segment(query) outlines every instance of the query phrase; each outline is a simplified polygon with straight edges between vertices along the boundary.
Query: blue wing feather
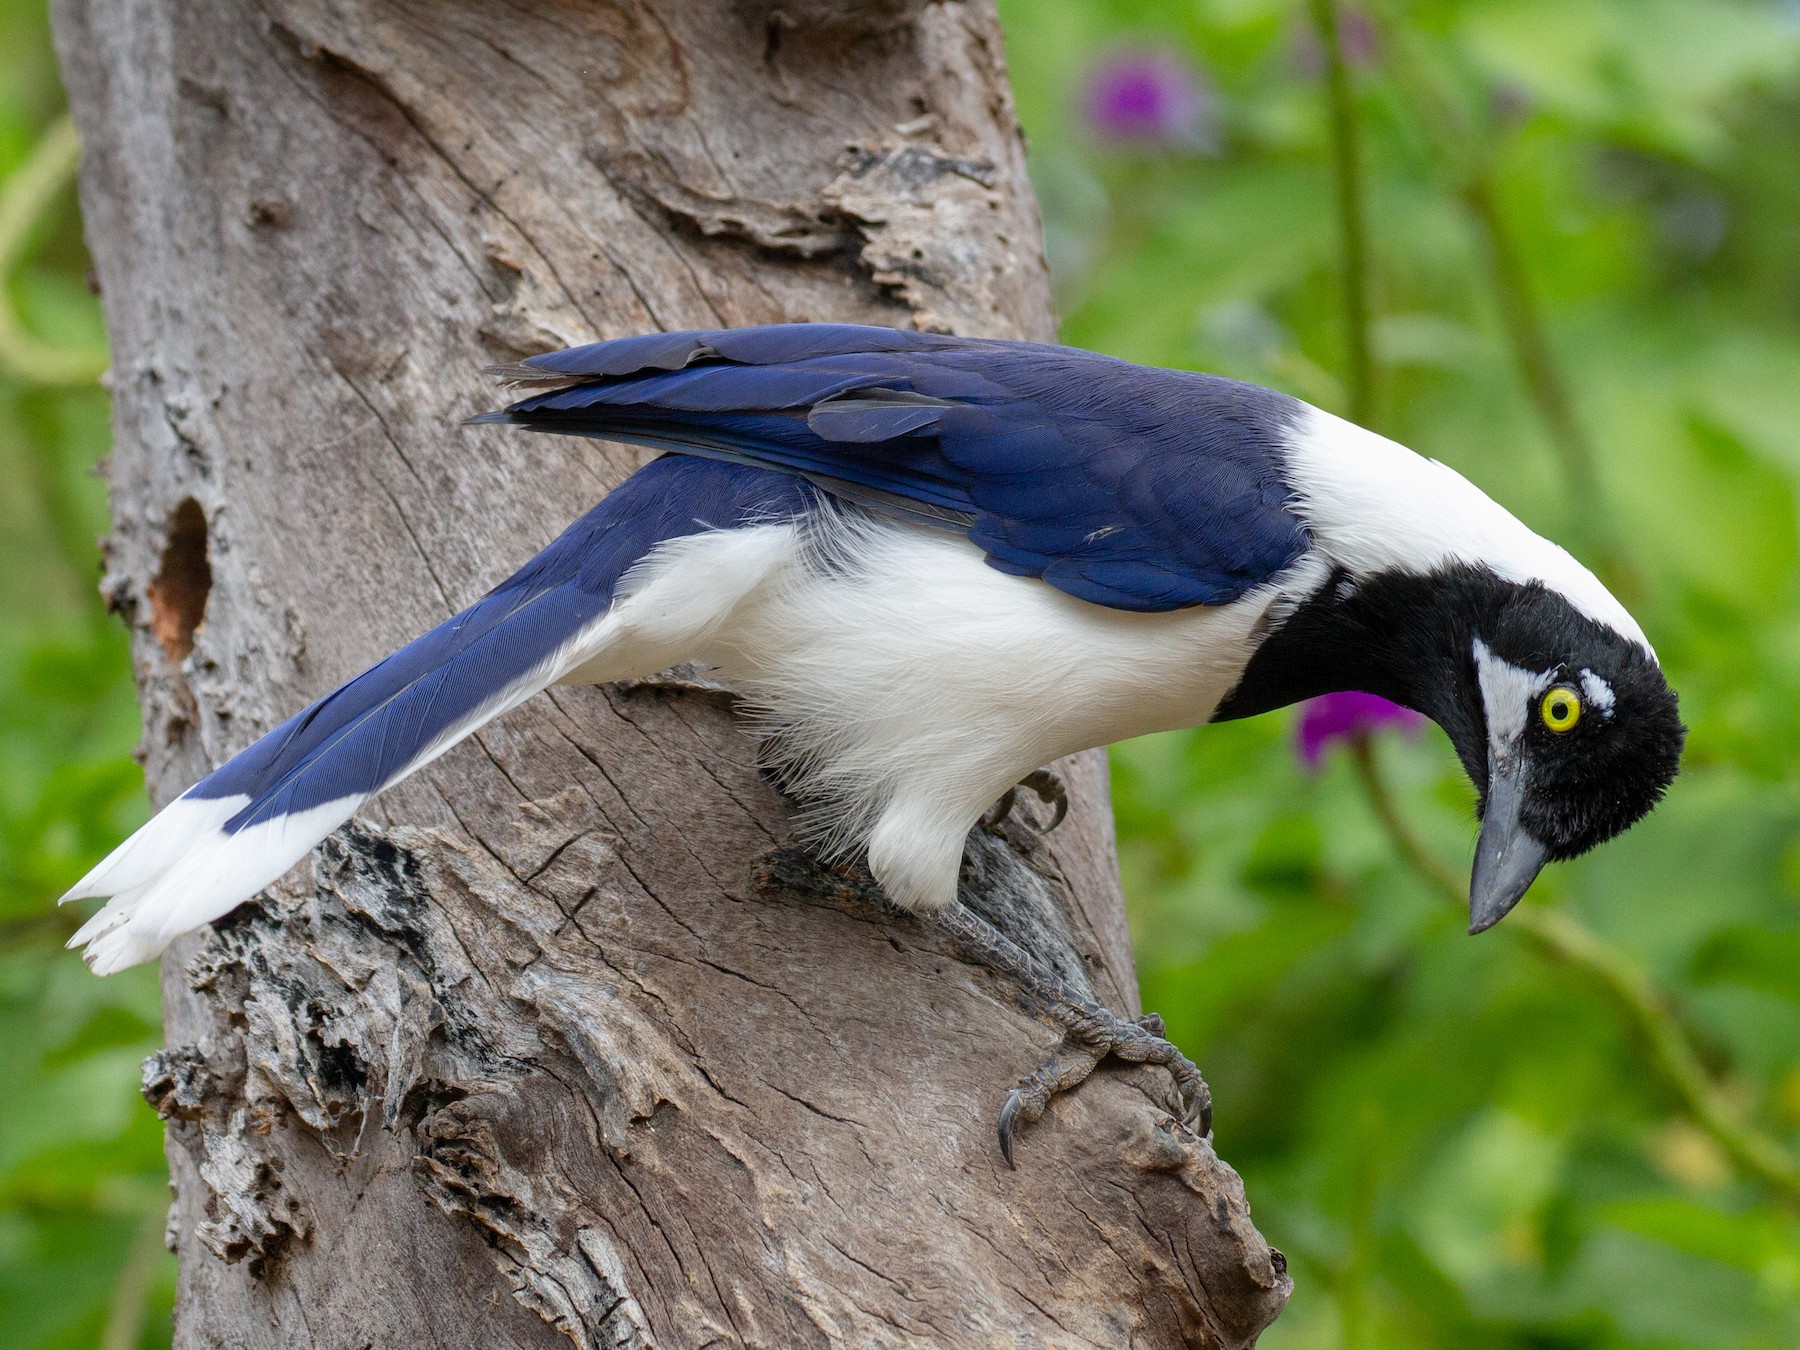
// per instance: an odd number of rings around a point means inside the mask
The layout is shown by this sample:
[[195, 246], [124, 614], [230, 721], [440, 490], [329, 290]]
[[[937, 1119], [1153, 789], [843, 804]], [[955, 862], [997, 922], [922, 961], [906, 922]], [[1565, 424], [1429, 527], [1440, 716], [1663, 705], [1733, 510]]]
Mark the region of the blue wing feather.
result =
[[715, 359], [761, 366], [836, 355], [921, 351], [956, 343], [954, 339], [871, 326], [840, 324], [792, 324], [740, 329], [646, 334], [581, 346], [531, 357], [522, 365], [543, 374], [591, 377], [626, 376], [652, 370], [678, 370], [699, 360]]
[[1085, 600], [1128, 610], [1160, 610], [1231, 601], [1290, 566], [1310, 542], [1288, 503], [1282, 442], [1300, 406], [1281, 394], [1217, 377], [1144, 368], [1076, 349], [949, 337], [859, 326], [798, 324], [627, 338], [532, 358], [520, 369], [573, 382], [482, 418], [544, 430], [613, 438], [796, 473], [841, 496], [963, 528], [1001, 570], [1036, 577]]
[[559, 538], [473, 606], [422, 636], [282, 724], [191, 789], [187, 796], [211, 800], [245, 794], [251, 801], [224, 826], [228, 833], [332, 801], [372, 794], [414, 764], [435, 742], [551, 657], [573, 637], [606, 613], [621, 576], [658, 542], [703, 530], [798, 514], [812, 503], [811, 489], [787, 475], [673, 456], [647, 465], [566, 530]]

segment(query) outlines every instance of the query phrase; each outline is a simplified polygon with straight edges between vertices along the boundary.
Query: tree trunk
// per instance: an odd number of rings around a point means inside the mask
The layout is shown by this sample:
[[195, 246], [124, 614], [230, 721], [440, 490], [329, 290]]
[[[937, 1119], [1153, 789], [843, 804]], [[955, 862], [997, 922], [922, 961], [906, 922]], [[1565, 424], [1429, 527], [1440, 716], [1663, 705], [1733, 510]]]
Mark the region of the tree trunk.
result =
[[[1107, 1068], [1020, 1137], [1020, 1171], [1001, 1164], [993, 1129], [1003, 1092], [1047, 1054], [1057, 1034], [930, 930], [882, 911], [862, 881], [807, 860], [724, 695], [680, 674], [630, 687], [557, 691], [509, 715], [378, 802], [283, 884], [171, 951], [163, 966], [169, 1047], [146, 1064], [146, 1095], [168, 1121], [180, 1346], [1245, 1345], [1278, 1313], [1289, 1287], [1282, 1260], [1252, 1228], [1238, 1177], [1159, 1108], [1159, 1070]], [[598, 444], [456, 427], [495, 398], [477, 368], [545, 348], [640, 331], [828, 318], [1048, 340], [1054, 321], [991, 4], [886, 0], [496, 4], [495, 0], [56, 0], [57, 39], [87, 151], [82, 196], [112, 337], [116, 436], [108, 596], [133, 627], [151, 795], [164, 801], [283, 716], [480, 595], [642, 461], [638, 453]], [[1075, 809], [1053, 836], [1014, 823], [970, 836], [965, 898], [1119, 1009], [1136, 1003], [1099, 754], [1066, 763]]]

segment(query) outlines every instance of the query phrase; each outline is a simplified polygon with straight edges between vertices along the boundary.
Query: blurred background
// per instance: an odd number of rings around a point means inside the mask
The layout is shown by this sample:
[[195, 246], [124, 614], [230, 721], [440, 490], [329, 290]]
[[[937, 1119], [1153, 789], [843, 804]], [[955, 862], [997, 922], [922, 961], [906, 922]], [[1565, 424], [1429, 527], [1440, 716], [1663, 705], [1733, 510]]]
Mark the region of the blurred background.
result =
[[[1067, 341], [1142, 362], [1221, 372], [1285, 389], [1447, 461], [1600, 570], [1652, 633], [1692, 729], [1684, 776], [1650, 821], [1588, 859], [1551, 869], [1505, 925], [1471, 941], [1458, 905], [1474, 834], [1471, 794], [1441, 734], [1368, 700], [1338, 699], [1258, 720], [1137, 742], [1116, 751], [1116, 808], [1145, 996], [1214, 1086], [1219, 1149], [1244, 1175], [1259, 1227], [1290, 1256], [1297, 1289], [1268, 1350], [1794, 1348], [1800, 1341], [1800, 536], [1800, 3], [1771, 0], [1188, 0], [1001, 0]], [[102, 331], [70, 184], [76, 151], [67, 129], [40, 0], [0, 0], [0, 1085], [0, 1342], [13, 1347], [165, 1346], [174, 1270], [159, 1241], [166, 1195], [158, 1122], [137, 1096], [138, 1061], [159, 1044], [154, 971], [97, 981], [59, 947], [73, 925], [47, 903], [145, 815], [125, 635], [96, 596], [108, 432]]]

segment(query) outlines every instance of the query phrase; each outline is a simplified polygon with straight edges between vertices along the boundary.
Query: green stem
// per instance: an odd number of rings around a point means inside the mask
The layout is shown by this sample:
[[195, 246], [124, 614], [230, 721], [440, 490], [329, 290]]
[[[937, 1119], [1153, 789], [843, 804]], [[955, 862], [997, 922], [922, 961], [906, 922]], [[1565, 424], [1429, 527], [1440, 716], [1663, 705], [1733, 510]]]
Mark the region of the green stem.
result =
[[[1531, 941], [1541, 952], [1584, 974], [1613, 999], [1644, 1045], [1652, 1067], [1688, 1115], [1744, 1171], [1779, 1193], [1789, 1203], [1800, 1207], [1800, 1164], [1777, 1142], [1748, 1121], [1708, 1073], [1688, 1033], [1671, 1008], [1667, 997], [1630, 957], [1562, 911], [1522, 906], [1507, 917], [1505, 928]], [[1352, 743], [1353, 763], [1371, 807], [1398, 854], [1413, 871], [1460, 909], [1467, 907], [1467, 889], [1460, 879], [1418, 839], [1402, 816], [1376, 762], [1372, 742], [1365, 737]]]
[[159, 1262], [163, 1255], [166, 1209], [160, 1206], [145, 1217], [118, 1277], [105, 1326], [99, 1344], [99, 1350], [133, 1350], [141, 1340], [150, 1296], [154, 1287]]
[[0, 949], [9, 950], [26, 942], [37, 940], [53, 940], [64, 943], [77, 929], [83, 916], [75, 912], [69, 912], [70, 906], [41, 914], [0, 919]]
[[1402, 816], [1375, 759], [1373, 740], [1367, 736], [1359, 736], [1350, 742], [1352, 758], [1359, 780], [1379, 822], [1402, 860], [1426, 882], [1457, 904], [1467, 906], [1467, 892], [1457, 875], [1439, 858], [1424, 846]]
[[90, 384], [100, 376], [109, 361], [106, 353], [60, 349], [39, 339], [25, 328], [5, 293], [5, 281], [23, 259], [35, 229], [73, 179], [80, 161], [80, 146], [73, 120], [66, 113], [49, 128], [26, 160], [0, 188], [0, 371], [29, 384], [53, 386]]
[[1561, 464], [1572, 500], [1570, 517], [1598, 549], [1609, 555], [1613, 552], [1594, 447], [1584, 427], [1556, 352], [1518, 240], [1502, 209], [1496, 184], [1493, 147], [1476, 133], [1421, 60], [1405, 27], [1387, 15], [1382, 24], [1394, 75], [1405, 90], [1478, 235], [1486, 263], [1487, 278], [1508, 347], [1532, 408]]
[[1477, 171], [1464, 184], [1460, 193], [1481, 234], [1492, 290], [1520, 376], [1547, 435], [1561, 459], [1574, 501], [1574, 516], [1590, 531], [1598, 529], [1602, 499], [1594, 451], [1576, 412], [1574, 402], [1556, 355], [1520, 250], [1499, 203], [1491, 174]]
[[1376, 419], [1375, 369], [1370, 331], [1369, 268], [1359, 133], [1349, 70], [1344, 59], [1335, 0], [1310, 0], [1312, 15], [1325, 58], [1331, 151], [1340, 249], [1340, 266], [1346, 340], [1348, 415], [1353, 422], [1372, 427]]
[[1375, 1215], [1379, 1192], [1379, 1165], [1382, 1118], [1375, 1101], [1365, 1100], [1361, 1105], [1357, 1127], [1362, 1146], [1356, 1149], [1349, 1209], [1349, 1258], [1339, 1293], [1342, 1350], [1363, 1350], [1371, 1344], [1370, 1291], [1376, 1259], [1377, 1240]]

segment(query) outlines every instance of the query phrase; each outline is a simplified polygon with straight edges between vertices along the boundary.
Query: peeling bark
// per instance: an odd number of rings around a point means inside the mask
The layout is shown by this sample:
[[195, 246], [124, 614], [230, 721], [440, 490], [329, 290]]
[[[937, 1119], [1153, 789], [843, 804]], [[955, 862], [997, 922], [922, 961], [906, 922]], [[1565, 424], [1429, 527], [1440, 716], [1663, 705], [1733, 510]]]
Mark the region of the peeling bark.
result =
[[[673, 678], [535, 699], [384, 797], [294, 875], [164, 960], [169, 1046], [145, 1065], [145, 1095], [168, 1122], [180, 1346], [1249, 1345], [1287, 1296], [1285, 1265], [1253, 1229], [1236, 1174], [1161, 1111], [1155, 1070], [1107, 1068], [1021, 1137], [1019, 1173], [1000, 1164], [992, 1129], [1003, 1091], [1047, 1054], [1055, 1033], [933, 934], [882, 909], [865, 879], [807, 859], [723, 695], [697, 678]], [[833, 318], [1044, 340], [1053, 330], [1038, 229], [990, 6], [918, 0], [503, 5], [359, 0], [57, 0], [58, 45], [87, 150], [82, 194], [113, 340], [116, 440], [107, 597], [133, 627], [151, 793], [163, 801], [281, 717], [482, 593], [642, 460], [624, 449], [455, 428], [491, 399], [475, 370], [548, 347], [651, 329]], [[1013, 821], [971, 835], [963, 896], [1029, 948], [1117, 1008], [1135, 1010], [1135, 985], [1112, 852], [1102, 757], [1065, 762], [1074, 810], [1054, 836]]]

